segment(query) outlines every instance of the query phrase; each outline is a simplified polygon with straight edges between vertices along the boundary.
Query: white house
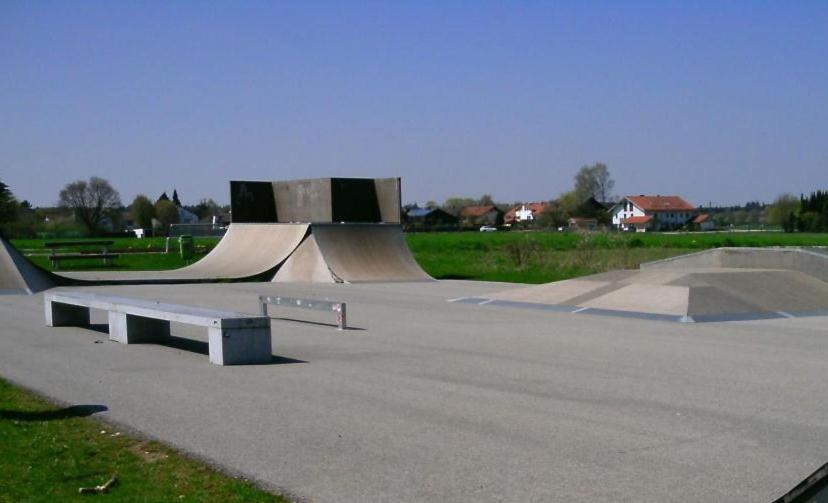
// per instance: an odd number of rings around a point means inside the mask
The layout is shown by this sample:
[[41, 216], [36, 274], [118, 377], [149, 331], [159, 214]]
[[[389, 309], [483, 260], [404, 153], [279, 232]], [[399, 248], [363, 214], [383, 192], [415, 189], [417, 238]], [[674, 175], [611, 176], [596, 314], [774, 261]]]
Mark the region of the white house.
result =
[[677, 229], [690, 223], [697, 213], [696, 208], [691, 204], [679, 196], [652, 196], [640, 195], [638, 196], [627, 196], [613, 206], [609, 211], [612, 215], [612, 225], [621, 230], [643, 232], [649, 230], [660, 231]]
[[510, 224], [517, 222], [533, 222], [542, 213], [550, 209], [550, 204], [543, 202], [534, 202], [532, 203], [527, 203], [515, 206], [508, 210], [504, 217], [504, 222]]

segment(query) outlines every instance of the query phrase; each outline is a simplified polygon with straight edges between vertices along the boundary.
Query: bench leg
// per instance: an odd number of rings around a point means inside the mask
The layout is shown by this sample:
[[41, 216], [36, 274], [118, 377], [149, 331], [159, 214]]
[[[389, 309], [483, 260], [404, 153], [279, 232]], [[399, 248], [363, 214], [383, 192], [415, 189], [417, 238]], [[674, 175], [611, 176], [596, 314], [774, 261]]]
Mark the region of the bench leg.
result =
[[165, 320], [160, 320], [110, 311], [109, 314], [109, 339], [125, 344], [129, 344], [162, 341], [170, 336], [170, 322]]
[[259, 327], [257, 328], [236, 328], [230, 329], [208, 328], [209, 342], [209, 358], [211, 363], [221, 365], [254, 364], [268, 363], [272, 361], [271, 332], [269, 327]]
[[61, 303], [48, 300], [45, 304], [45, 313], [46, 325], [51, 327], [68, 326], [88, 326], [90, 323], [90, 311], [88, 307]]

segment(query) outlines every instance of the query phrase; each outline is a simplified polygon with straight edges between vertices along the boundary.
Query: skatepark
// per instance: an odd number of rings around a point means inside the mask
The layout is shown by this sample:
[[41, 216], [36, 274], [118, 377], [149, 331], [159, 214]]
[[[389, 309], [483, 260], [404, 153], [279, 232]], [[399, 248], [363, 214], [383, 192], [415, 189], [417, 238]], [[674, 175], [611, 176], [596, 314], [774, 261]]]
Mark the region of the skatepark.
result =
[[[0, 367], [5, 378], [63, 403], [105, 406], [98, 417], [173, 446], [302, 501], [774, 501], [825, 462], [827, 427], [824, 377], [828, 368], [826, 254], [816, 249], [718, 249], [600, 275], [535, 286], [485, 282], [432, 280], [419, 268], [406, 247], [399, 224], [399, 179], [323, 179], [294, 182], [231, 182], [234, 222], [220, 244], [202, 260], [181, 270], [147, 273], [92, 272], [55, 274], [37, 269], [3, 240], [0, 268]], [[342, 302], [348, 305], [348, 330], [337, 330], [330, 316], [317, 312], [272, 306], [269, 313], [270, 361], [246, 365], [210, 365], [211, 341], [201, 328], [172, 319], [169, 334], [154, 343], [126, 344], [111, 340], [106, 311], [92, 308], [89, 326], [47, 326], [44, 322], [44, 296], [73, 291], [108, 298], [256, 315], [259, 295]]]

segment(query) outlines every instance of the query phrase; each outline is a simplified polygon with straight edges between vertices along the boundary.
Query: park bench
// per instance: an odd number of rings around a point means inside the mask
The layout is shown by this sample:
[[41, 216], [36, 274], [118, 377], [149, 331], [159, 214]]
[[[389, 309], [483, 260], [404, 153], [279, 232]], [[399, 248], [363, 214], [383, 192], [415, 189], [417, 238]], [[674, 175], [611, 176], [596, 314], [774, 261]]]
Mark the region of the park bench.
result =
[[[118, 258], [118, 254], [108, 253], [108, 248], [114, 244], [114, 241], [108, 240], [99, 240], [97, 241], [88, 240], [84, 241], [73, 241], [47, 242], [43, 245], [50, 249], [49, 259], [54, 269], [58, 271], [61, 260], [78, 260], [101, 259], [103, 260], [104, 265], [110, 265], [113, 258]], [[88, 252], [60, 254], [56, 253], [59, 248], [72, 247], [78, 246], [101, 246], [101, 252]]]
[[108, 311], [109, 339], [126, 344], [149, 342], [162, 342], [170, 336], [170, 322], [202, 326], [208, 328], [209, 359], [213, 364], [223, 365], [269, 363], [272, 359], [270, 318], [236, 312], [210, 309], [102, 294], [72, 291], [57, 291], [44, 294], [46, 325], [51, 327], [66, 326], [90, 326], [90, 308]]

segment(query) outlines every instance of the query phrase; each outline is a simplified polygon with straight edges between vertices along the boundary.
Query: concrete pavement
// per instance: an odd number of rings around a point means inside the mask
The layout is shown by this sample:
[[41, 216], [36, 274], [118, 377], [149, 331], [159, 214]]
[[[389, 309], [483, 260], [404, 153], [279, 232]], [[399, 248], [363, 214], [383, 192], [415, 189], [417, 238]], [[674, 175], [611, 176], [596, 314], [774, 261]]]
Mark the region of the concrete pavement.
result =
[[[201, 353], [155, 345], [124, 346], [108, 341], [105, 334], [77, 328], [46, 328], [43, 323], [42, 296], [0, 296], [0, 375], [59, 400], [74, 404], [102, 404], [110, 409], [102, 415], [268, 485], [312, 501], [772, 501], [825, 462], [828, 451], [828, 319], [812, 318], [684, 325], [642, 320], [516, 310], [445, 302], [455, 297], [482, 296], [505, 289], [508, 284], [445, 281], [417, 283], [355, 284], [237, 284], [112, 286], [85, 289], [208, 307], [257, 313], [257, 293], [347, 301], [351, 330], [339, 332], [330, 325], [273, 320], [274, 365], [216, 367]], [[273, 310], [271, 314], [331, 323], [322, 313]], [[173, 327], [173, 334], [195, 339], [203, 337], [198, 329]]]

